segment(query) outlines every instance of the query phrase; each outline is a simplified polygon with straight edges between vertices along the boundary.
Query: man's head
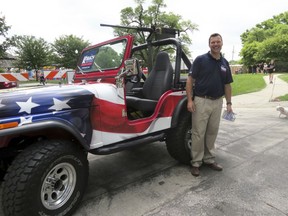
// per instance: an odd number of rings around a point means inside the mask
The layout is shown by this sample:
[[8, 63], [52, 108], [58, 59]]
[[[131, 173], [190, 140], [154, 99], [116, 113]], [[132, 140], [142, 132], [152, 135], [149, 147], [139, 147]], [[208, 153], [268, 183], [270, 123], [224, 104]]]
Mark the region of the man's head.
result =
[[223, 44], [222, 37], [219, 33], [214, 33], [210, 35], [209, 39], [209, 43], [210, 51], [212, 55], [220, 54], [220, 52], [222, 48]]

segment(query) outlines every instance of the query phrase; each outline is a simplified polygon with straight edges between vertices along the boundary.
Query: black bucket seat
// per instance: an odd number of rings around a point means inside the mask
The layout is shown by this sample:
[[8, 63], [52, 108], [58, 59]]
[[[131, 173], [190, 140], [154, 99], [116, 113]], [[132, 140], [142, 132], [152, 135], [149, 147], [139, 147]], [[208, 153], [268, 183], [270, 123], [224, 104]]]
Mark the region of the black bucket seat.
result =
[[135, 110], [139, 110], [145, 112], [149, 112], [154, 111], [159, 99], [163, 93], [170, 89], [171, 89], [173, 78], [173, 68], [170, 61], [169, 56], [167, 52], [159, 52], [156, 57], [155, 64], [145, 82], [143, 86], [141, 97], [130, 96], [126, 96], [126, 100], [128, 109], [131, 108]]

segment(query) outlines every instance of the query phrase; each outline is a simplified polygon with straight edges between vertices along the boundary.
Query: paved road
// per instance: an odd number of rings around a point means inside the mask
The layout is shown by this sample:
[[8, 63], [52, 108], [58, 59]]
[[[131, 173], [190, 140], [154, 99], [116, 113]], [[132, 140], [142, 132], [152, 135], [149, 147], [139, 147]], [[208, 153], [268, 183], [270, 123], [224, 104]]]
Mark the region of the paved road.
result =
[[41, 88], [49, 86], [54, 86], [59, 84], [53, 83], [48, 83], [45, 85], [40, 84], [35, 82], [36, 83], [22, 83], [18, 86], [20, 87], [10, 88], [4, 89], [0, 89], [0, 94], [2, 93], [16, 91], [21, 91], [23, 90], [37, 88]]
[[287, 203], [288, 191], [287, 187], [288, 177], [287, 167], [288, 161], [288, 136], [287, 129], [288, 119], [278, 117], [279, 113], [274, 108], [279, 104], [288, 107], [288, 102], [269, 102], [274, 98], [288, 93], [288, 85], [276, 77], [273, 85], [268, 83], [266, 88], [260, 92], [233, 97], [233, 104], [234, 110], [237, 114], [236, 122], [221, 121], [220, 130], [216, 143], [216, 153], [218, 162], [222, 164], [225, 169], [221, 172], [215, 172], [205, 167], [201, 168], [201, 177], [194, 177], [190, 174], [189, 167], [178, 163], [168, 155], [165, 144], [157, 142], [135, 149], [106, 156], [98, 156], [90, 155], [90, 177], [87, 191], [82, 202], [74, 216], [180, 216], [202, 215], [206, 216], [241, 215], [250, 216], [267, 215], [288, 216], [288, 207]]
[[189, 171], [189, 167], [179, 164], [168, 155], [164, 143], [153, 143], [140, 148], [107, 156], [90, 156], [90, 177], [87, 192], [81, 205], [74, 216], [92, 216], [96, 215], [107, 216], [179, 216], [204, 215], [213, 216], [234, 215], [232, 216], [243, 215], [259, 216], [267, 215], [288, 216], [287, 198], [288, 194], [287, 184], [288, 180], [287, 166], [288, 162], [288, 136], [287, 129], [288, 119], [278, 117], [279, 113], [274, 109], [278, 105], [288, 106], [288, 102], [270, 102], [276, 97], [288, 93], [288, 85], [276, 77], [273, 84], [267, 84], [267, 88], [259, 92], [233, 97], [233, 104], [234, 110], [237, 114], [236, 122], [221, 121], [220, 130], [216, 143], [217, 159], [224, 167], [223, 173], [212, 171], [205, 167], [201, 168], [201, 176], [197, 178], [192, 176]]

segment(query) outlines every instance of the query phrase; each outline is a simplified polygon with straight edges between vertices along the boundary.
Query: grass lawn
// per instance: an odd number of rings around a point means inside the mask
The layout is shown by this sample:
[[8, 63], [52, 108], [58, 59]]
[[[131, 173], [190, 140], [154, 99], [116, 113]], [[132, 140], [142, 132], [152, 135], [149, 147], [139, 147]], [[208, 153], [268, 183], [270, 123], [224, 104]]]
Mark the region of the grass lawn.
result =
[[233, 96], [240, 95], [248, 93], [260, 91], [266, 87], [266, 84], [263, 77], [265, 75], [261, 74], [240, 74], [238, 75], [233, 75], [233, 79], [234, 81], [232, 84], [232, 92]]
[[[234, 81], [232, 84], [232, 92], [233, 96], [259, 91], [266, 87], [266, 84], [263, 77], [265, 75], [261, 74], [240, 74], [238, 75], [233, 75], [233, 79]], [[279, 78], [288, 83], [288, 74], [286, 73], [278, 76]], [[276, 98], [279, 99], [281, 101], [288, 101], [288, 94]]]
[[[27, 81], [22, 81], [18, 82], [21, 84], [34, 83], [39, 83], [39, 81], [34, 80], [31, 80]], [[49, 83], [57, 84], [61, 81], [59, 80], [46, 80], [47, 83]], [[62, 83], [65, 84], [68, 82], [64, 79], [63, 81], [62, 79]]]
[[[287, 82], [288, 85], [288, 74], [286, 73], [284, 74], [282, 74], [278, 76], [278, 77], [286, 82]], [[286, 94], [277, 98], [280, 100], [281, 101], [288, 101], [288, 94]]]
[[279, 78], [287, 82], [288, 84], [288, 73], [284, 73], [286, 74], [282, 74], [278, 76]]

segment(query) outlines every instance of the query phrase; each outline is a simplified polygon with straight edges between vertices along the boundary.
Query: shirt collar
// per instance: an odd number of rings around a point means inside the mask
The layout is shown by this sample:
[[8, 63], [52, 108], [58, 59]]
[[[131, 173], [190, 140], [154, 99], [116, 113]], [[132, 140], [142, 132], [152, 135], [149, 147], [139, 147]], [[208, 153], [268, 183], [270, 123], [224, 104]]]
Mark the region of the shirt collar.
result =
[[209, 50], [208, 53], [207, 53], [210, 58], [216, 60], [217, 61], [221, 61], [223, 57], [221, 52], [220, 54], [220, 58], [218, 59], [214, 58], [211, 54]]

